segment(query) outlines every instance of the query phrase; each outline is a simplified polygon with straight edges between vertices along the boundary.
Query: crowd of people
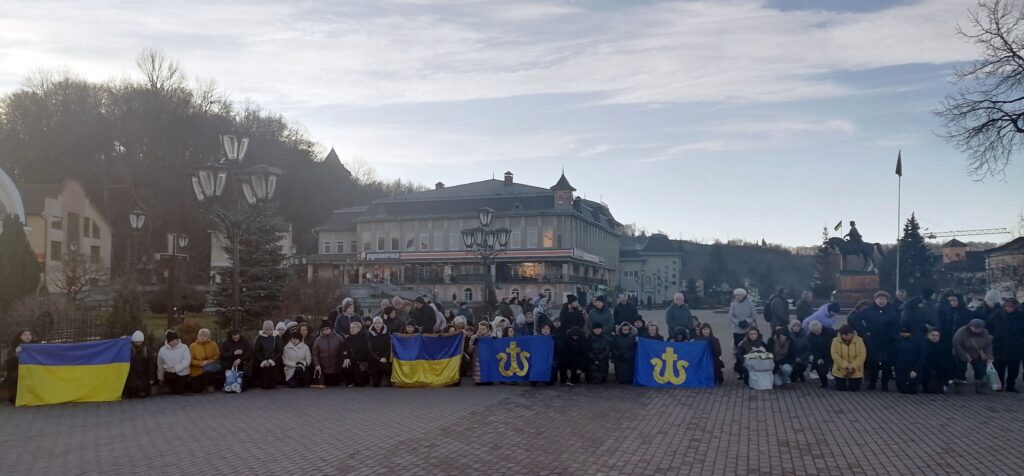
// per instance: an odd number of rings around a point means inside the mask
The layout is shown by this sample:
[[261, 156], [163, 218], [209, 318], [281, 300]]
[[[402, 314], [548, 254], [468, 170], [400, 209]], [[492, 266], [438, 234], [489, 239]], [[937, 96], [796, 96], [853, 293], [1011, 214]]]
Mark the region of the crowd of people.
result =
[[[365, 312], [349, 297], [317, 324], [301, 316], [277, 323], [267, 320], [252, 341], [233, 328], [219, 345], [212, 341], [209, 329], [200, 329], [188, 346], [174, 330], [166, 331], [164, 344], [152, 356], [140, 330], [131, 335], [132, 351], [124, 398], [148, 397], [155, 382], [172, 394], [199, 393], [224, 387], [225, 375], [239, 375], [242, 388], [365, 386], [391, 385], [391, 334], [465, 333], [461, 375], [482, 386], [476, 349], [481, 339], [522, 336], [551, 336], [555, 348], [550, 381], [531, 384], [602, 384], [611, 376], [621, 384], [633, 384], [634, 361], [639, 338], [678, 342], [708, 341], [712, 356], [716, 383], [723, 383], [722, 346], [709, 323], [701, 323], [688, 307], [684, 293], [677, 293], [665, 312], [666, 331], [642, 318], [634, 303], [623, 294], [613, 306], [601, 295], [585, 306], [571, 294], [559, 309], [551, 310], [547, 297], [502, 299], [492, 320], [478, 319], [466, 303], [447, 310], [425, 298], [383, 300], [373, 312]], [[732, 326], [736, 377], [749, 381], [748, 358], [770, 356], [777, 386], [816, 379], [821, 386], [856, 392], [866, 385], [866, 389], [888, 391], [892, 382], [900, 393], [941, 393], [965, 383], [968, 368], [973, 374], [975, 390], [981, 393], [986, 377], [997, 373], [1002, 391], [1017, 393], [1016, 382], [1024, 353], [1024, 314], [1015, 298], [1001, 299], [998, 293], [990, 292], [981, 301], [948, 291], [937, 301], [930, 290], [910, 299], [900, 292], [893, 300], [885, 290], [875, 293], [873, 301], [860, 302], [836, 330], [841, 307], [832, 301], [814, 308], [807, 292], [796, 303], [794, 317], [783, 290], [764, 303], [762, 318], [769, 331], [761, 333], [757, 309], [745, 289], [735, 289], [728, 313]], [[33, 342], [30, 330], [17, 333], [9, 355], [6, 383], [13, 402], [17, 386], [17, 357], [21, 344]]]
[[894, 298], [884, 291], [875, 292], [872, 300], [859, 302], [848, 315], [846, 324], [835, 328], [842, 309], [837, 302], [824, 303], [815, 310], [806, 292], [796, 304], [795, 319], [790, 320], [790, 305], [781, 289], [764, 305], [764, 319], [771, 330], [767, 342], [757, 326], [756, 311], [745, 290], [736, 288], [729, 312], [732, 323], [737, 377], [749, 381], [746, 358], [753, 353], [769, 353], [774, 361], [775, 382], [782, 385], [805, 380], [812, 371], [822, 387], [828, 387], [831, 380], [838, 391], [859, 391], [863, 385], [869, 390], [889, 391], [891, 383], [899, 393], [943, 393], [967, 384], [967, 370], [971, 371], [975, 393], [983, 393], [987, 381], [997, 391], [1019, 393], [1016, 384], [1024, 355], [1024, 314], [1015, 298], [1002, 299], [997, 291], [989, 291], [983, 298], [946, 291], [938, 300], [932, 290], [924, 289], [920, 295], [909, 299], [902, 290]]

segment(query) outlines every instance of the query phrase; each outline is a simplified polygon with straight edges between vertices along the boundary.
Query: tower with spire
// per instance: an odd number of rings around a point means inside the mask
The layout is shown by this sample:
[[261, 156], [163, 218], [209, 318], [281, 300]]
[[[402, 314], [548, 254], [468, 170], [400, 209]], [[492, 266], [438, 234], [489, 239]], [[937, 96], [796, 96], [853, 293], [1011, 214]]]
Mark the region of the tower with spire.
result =
[[555, 185], [550, 188], [554, 193], [555, 208], [558, 209], [571, 208], [573, 205], [573, 194], [576, 190], [569, 182], [566, 177], [563, 170], [561, 176]]

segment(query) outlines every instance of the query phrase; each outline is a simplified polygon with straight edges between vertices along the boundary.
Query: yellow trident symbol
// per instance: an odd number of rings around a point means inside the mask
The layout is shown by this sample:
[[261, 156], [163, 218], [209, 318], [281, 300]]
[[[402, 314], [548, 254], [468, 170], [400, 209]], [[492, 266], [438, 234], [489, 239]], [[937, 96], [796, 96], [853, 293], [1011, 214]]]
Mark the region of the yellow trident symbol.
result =
[[529, 367], [529, 358], [531, 354], [529, 352], [521, 350], [513, 340], [508, 348], [505, 349], [506, 353], [500, 353], [496, 356], [499, 361], [499, 372], [506, 377], [517, 376], [522, 377], [527, 375]]
[[673, 348], [668, 347], [660, 358], [652, 358], [650, 361], [653, 366], [653, 377], [656, 382], [660, 384], [670, 383], [674, 385], [680, 385], [684, 383], [686, 379], [686, 369], [689, 365], [687, 361], [678, 360]]

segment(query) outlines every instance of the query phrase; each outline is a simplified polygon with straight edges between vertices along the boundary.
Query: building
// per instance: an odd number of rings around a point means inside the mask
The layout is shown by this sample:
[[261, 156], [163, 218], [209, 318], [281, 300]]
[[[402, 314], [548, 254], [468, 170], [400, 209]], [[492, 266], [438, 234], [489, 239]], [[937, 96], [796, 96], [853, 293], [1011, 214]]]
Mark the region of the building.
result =
[[[575, 190], [563, 173], [555, 185], [545, 188], [516, 183], [511, 172], [506, 172], [503, 180], [487, 180], [448, 187], [440, 183], [430, 190], [377, 200], [364, 207], [345, 208], [335, 211], [324, 224], [314, 229], [318, 242], [318, 255], [307, 257], [308, 277], [326, 277], [348, 285], [375, 283], [434, 295], [440, 301], [482, 302], [485, 273], [492, 273], [498, 297], [548, 295], [559, 303], [567, 293], [577, 294], [584, 300], [616, 284], [621, 227], [604, 204], [574, 196]], [[479, 226], [478, 212], [483, 206], [494, 210], [493, 227], [508, 227], [511, 231], [508, 250], [496, 257], [490, 270], [483, 269], [479, 258], [465, 250], [462, 230]]]
[[[0, 168], [0, 221], [8, 214], [15, 214], [24, 224], [26, 221], [26, 216], [21, 194], [18, 188], [11, 178]], [[0, 231], [2, 231], [2, 223], [0, 223]]]
[[1003, 245], [985, 251], [985, 268], [991, 288], [1001, 292], [1004, 297], [1015, 297], [1019, 299], [1024, 297], [1024, 237], [1019, 237]]
[[649, 236], [628, 237], [622, 239], [619, 255], [620, 266], [619, 279], [620, 287], [632, 298], [647, 306], [662, 305], [672, 300], [674, 294], [685, 289], [683, 274], [684, 253], [681, 243], [671, 240], [666, 235], [657, 233]]
[[51, 293], [60, 293], [67, 283], [62, 283], [70, 273], [91, 281], [103, 281], [110, 277], [112, 229], [107, 220], [93, 203], [80, 183], [72, 179], [67, 179], [58, 184], [22, 185], [21, 190], [27, 224], [26, 232], [32, 248], [43, 267], [43, 280]]
[[985, 253], [981, 251], [973, 251], [969, 249], [969, 245], [954, 238], [942, 245], [941, 250], [941, 264], [937, 272], [938, 287], [942, 289], [953, 289], [966, 293], [984, 293], [987, 289], [988, 278], [985, 266]]

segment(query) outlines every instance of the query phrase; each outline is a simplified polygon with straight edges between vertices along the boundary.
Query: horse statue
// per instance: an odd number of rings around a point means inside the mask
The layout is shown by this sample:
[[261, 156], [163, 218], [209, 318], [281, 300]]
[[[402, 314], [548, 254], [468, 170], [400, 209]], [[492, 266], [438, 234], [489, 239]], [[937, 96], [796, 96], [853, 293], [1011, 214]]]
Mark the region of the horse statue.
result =
[[847, 241], [837, 237], [827, 239], [826, 246], [840, 253], [842, 260], [842, 269], [847, 270], [847, 256], [860, 256], [863, 263], [861, 272], [873, 272], [877, 271], [874, 256], [875, 251], [884, 258], [885, 254], [883, 249], [880, 243], [860, 243], [851, 241]]

